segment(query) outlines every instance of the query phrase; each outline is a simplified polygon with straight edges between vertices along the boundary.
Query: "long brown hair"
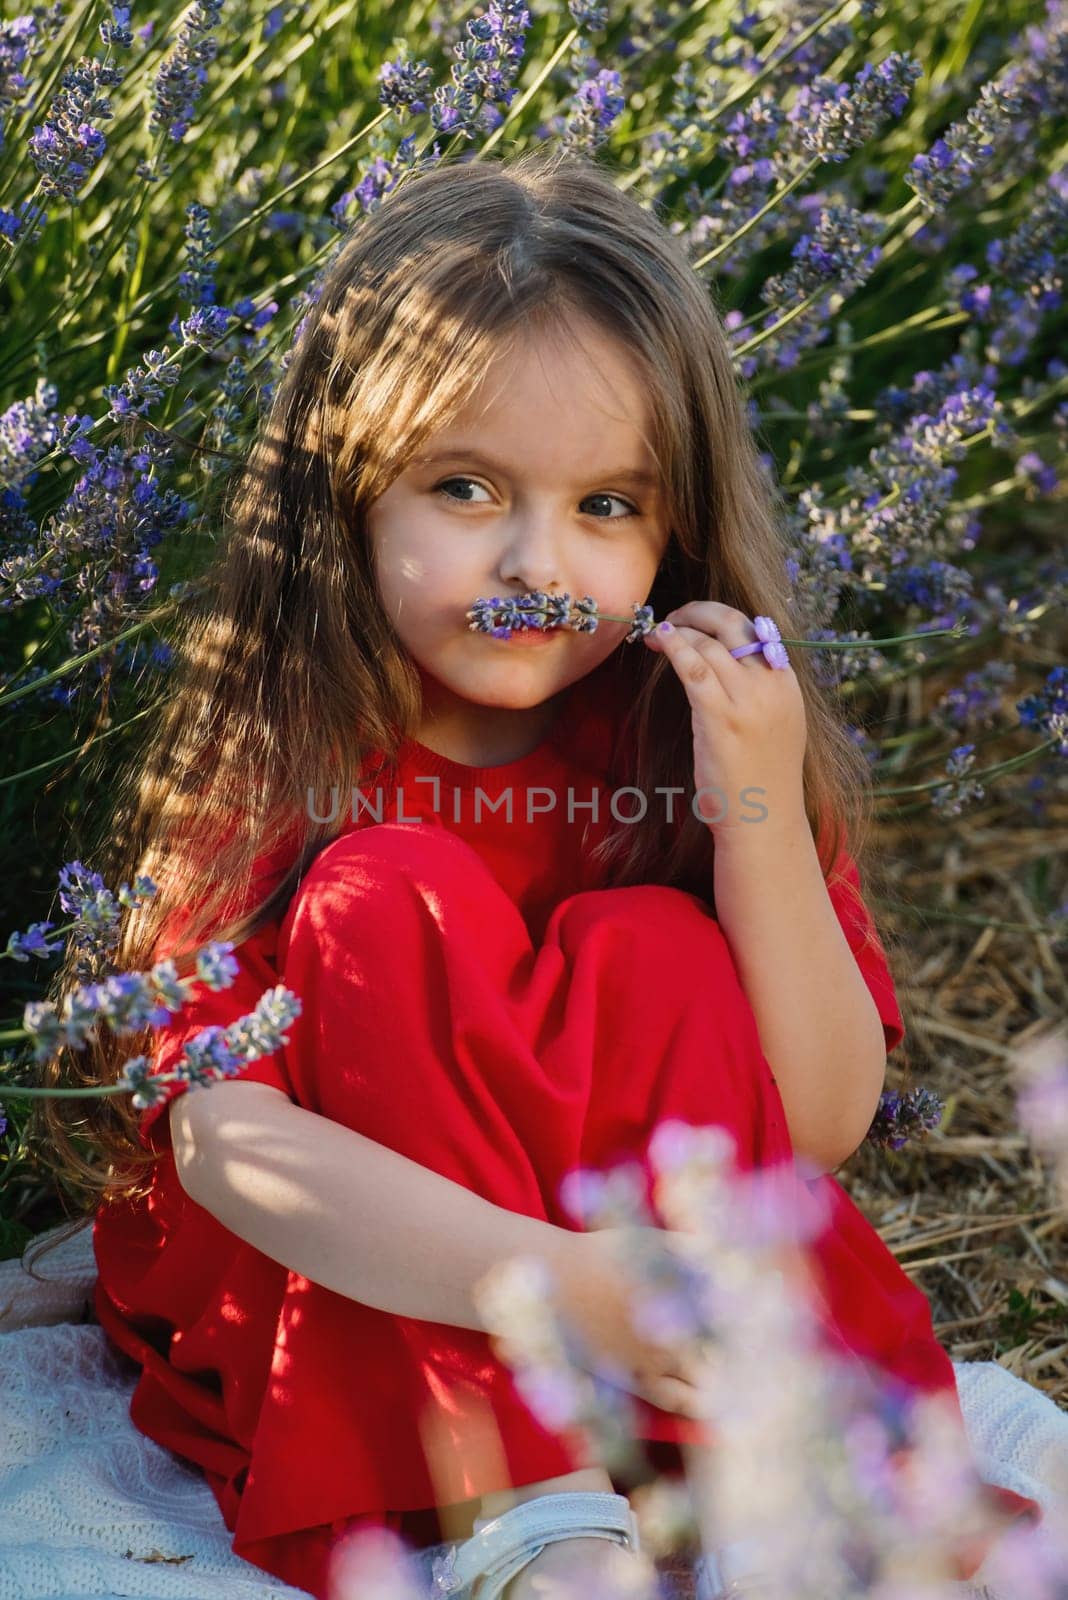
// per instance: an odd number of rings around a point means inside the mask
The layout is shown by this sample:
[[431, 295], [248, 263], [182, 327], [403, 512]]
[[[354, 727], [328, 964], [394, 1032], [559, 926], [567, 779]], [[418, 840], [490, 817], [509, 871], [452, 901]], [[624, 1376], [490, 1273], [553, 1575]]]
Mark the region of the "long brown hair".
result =
[[[697, 597], [776, 617], [785, 637], [800, 637], [809, 622], [788, 580], [781, 503], [755, 448], [722, 325], [709, 294], [662, 220], [621, 189], [603, 163], [553, 150], [508, 159], [447, 162], [404, 179], [342, 242], [224, 507], [225, 538], [175, 642], [174, 693], [124, 776], [98, 868], [110, 886], [146, 872], [158, 886], [156, 898], [125, 914], [113, 965], [121, 972], [148, 968], [164, 924], [182, 912], [184, 942], [170, 951], [183, 975], [193, 970], [192, 955], [208, 938], [241, 940], [285, 908], [313, 857], [339, 829], [311, 821], [303, 797], [337, 782], [343, 795], [359, 784], [370, 751], [392, 758], [421, 722], [419, 676], [379, 602], [366, 529], [366, 509], [473, 391], [490, 357], [521, 329], [559, 330], [577, 312], [617, 339], [645, 377], [656, 421], [654, 441], [670, 515], [671, 539], [649, 597], [656, 616]], [[826, 878], [842, 845], [861, 867], [871, 811], [869, 770], [805, 649], [791, 653], [807, 712], [806, 808]], [[141, 1147], [129, 1095], [40, 1103], [41, 1140], [59, 1175], [108, 1200], [145, 1194], [155, 1154]], [[668, 784], [693, 791], [689, 702], [667, 659], [624, 645], [634, 688], [626, 723], [627, 779], [647, 795]], [[650, 807], [646, 819], [616, 831], [602, 845], [609, 886], [654, 882], [709, 894], [710, 831], [692, 812], [671, 834]], [[46, 1064], [42, 1082], [113, 1084], [125, 1060], [150, 1048], [151, 1033], [117, 1036], [102, 1022], [91, 1046], [61, 1050]], [[265, 849], [289, 838], [288, 866], [272, 884], [255, 886], [252, 863]], [[107, 1172], [74, 1148], [74, 1132], [107, 1158]], [[73, 956], [57, 977], [56, 998], [72, 986]]]

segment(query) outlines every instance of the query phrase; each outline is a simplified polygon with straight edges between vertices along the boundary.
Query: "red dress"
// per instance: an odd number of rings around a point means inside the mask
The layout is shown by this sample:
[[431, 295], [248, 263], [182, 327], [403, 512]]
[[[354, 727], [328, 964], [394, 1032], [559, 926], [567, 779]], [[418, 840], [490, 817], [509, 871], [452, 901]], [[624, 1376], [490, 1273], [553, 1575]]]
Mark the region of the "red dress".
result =
[[[464, 767], [411, 740], [402, 749], [395, 788], [384, 775], [361, 784], [372, 806], [317, 856], [285, 913], [235, 950], [241, 969], [231, 989], [202, 992], [158, 1038], [153, 1070], [170, 1071], [192, 1034], [250, 1011], [265, 989], [283, 981], [304, 1003], [287, 1045], [243, 1073], [459, 1182], [505, 1208], [575, 1228], [559, 1197], [566, 1173], [632, 1159], [650, 1174], [645, 1148], [653, 1127], [665, 1118], [732, 1128], [742, 1170], [787, 1159], [791, 1149], [781, 1100], [722, 932], [703, 899], [662, 885], [601, 889], [587, 849], [609, 822], [605, 726], [586, 687], [545, 742], [524, 758], [493, 768]], [[444, 1538], [436, 1507], [567, 1472], [588, 1462], [572, 1435], [551, 1433], [529, 1411], [483, 1333], [370, 1309], [300, 1277], [239, 1239], [185, 1194], [177, 1179], [164, 1104], [142, 1115], [141, 1142], [161, 1152], [148, 1199], [99, 1207], [94, 1230], [97, 1317], [111, 1340], [143, 1368], [131, 1399], [131, 1419], [143, 1433], [204, 1470], [238, 1555], [317, 1596], [327, 1597], [329, 1548], [340, 1531], [362, 1524], [388, 1525], [419, 1547]], [[928, 1303], [839, 1184], [818, 1179], [833, 1220], [814, 1248], [834, 1342], [919, 1389], [957, 1395], [951, 1360], [934, 1337]], [[840, 884], [828, 890], [882, 1018], [889, 1051], [904, 1035], [892, 981], [868, 915], [852, 909]], [[642, 1436], [660, 1470], [680, 1469], [679, 1442], [703, 1437], [699, 1427], [635, 1399]], [[997, 1487], [991, 1497], [1009, 1514], [1041, 1516], [1038, 1503]], [[479, 1451], [489, 1416], [501, 1439], [497, 1457]], [[583, 842], [594, 789], [601, 814]]]

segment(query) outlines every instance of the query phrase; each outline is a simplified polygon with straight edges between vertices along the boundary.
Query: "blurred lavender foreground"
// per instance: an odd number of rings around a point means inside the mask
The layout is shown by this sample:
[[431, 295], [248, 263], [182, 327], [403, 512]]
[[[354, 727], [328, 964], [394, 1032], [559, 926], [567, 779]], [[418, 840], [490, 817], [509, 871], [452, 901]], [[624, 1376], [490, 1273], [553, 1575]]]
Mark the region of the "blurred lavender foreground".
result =
[[[0, 1070], [0, 1260], [86, 1202], [54, 1174], [34, 1113], [40, 1063], [60, 1038], [77, 1043], [102, 1016], [118, 1031], [179, 1011], [185, 992], [171, 971], [118, 975], [110, 962], [118, 920], [153, 884], [106, 885], [94, 869], [114, 776], [167, 696], [171, 634], [220, 533], [220, 503], [341, 241], [407, 171], [549, 143], [590, 153], [670, 223], [726, 320], [766, 466], [782, 492], [797, 610], [783, 634], [856, 643], [814, 653], [872, 767], [884, 875], [872, 905], [887, 936], [909, 1032], [868, 1140], [840, 1177], [932, 1299], [936, 1330], [963, 1372], [993, 1363], [1068, 1407], [1068, 1094], [1065, 829], [1068, 732], [1063, 516], [1068, 400], [1063, 283], [1068, 204], [1063, 128], [1068, 95], [1068, 7], [1011, 0], [766, 5], [533, 3], [232, 7], [210, 0], [187, 7], [40, 6], [0, 21], [0, 724], [7, 937]], [[968, 1500], [948, 1442], [917, 1415], [915, 1441], [930, 1464], [914, 1506], [899, 1505], [886, 1487], [886, 1422], [804, 1362], [803, 1315], [744, 1254], [730, 1256], [737, 1292], [716, 1307], [723, 1365], [708, 1372], [709, 1411], [730, 1435], [738, 1471], [696, 1493], [696, 1522], [663, 1482], [642, 1496], [643, 1526], [659, 1551], [749, 1527], [790, 1600], [930, 1600], [956, 1591], [937, 1576], [939, 1539]], [[514, 1309], [540, 1304], [520, 1266], [496, 1306], [533, 1403], [578, 1410], [606, 1449], [627, 1450], [626, 1417], [605, 1388], [575, 1378], [565, 1330]], [[989, 1582], [1004, 1600], [1068, 1596], [1063, 1519], [1050, 1515], [1042, 1538], [1016, 1534]], [[273, 1047], [299, 999], [275, 990], [228, 1038], [202, 1041], [182, 1069], [204, 1083]], [[353, 1555], [352, 1594], [407, 1595], [405, 1568], [383, 1551]], [[225, 986], [233, 964], [223, 944], [202, 951], [200, 977]], [[76, 993], [59, 994], [52, 974], [69, 946], [85, 971]], [[879, 641], [961, 623], [963, 634], [881, 651]], [[700, 1233], [712, 1279], [730, 1254], [703, 1213]], [[797, 1376], [765, 1394], [747, 1351]], [[120, 1086], [84, 1092], [149, 1095], [141, 1062]], [[125, 1563], [146, 1595], [166, 1568]], [[694, 1330], [660, 1306], [666, 1336], [685, 1341]], [[0, 1530], [20, 1516], [0, 1477]], [[775, 1440], [775, 1483], [753, 1482]], [[33, 1456], [1, 1463], [23, 1481]], [[722, 1200], [725, 1168], [704, 1175]], [[1045, 1478], [1051, 1507], [1068, 1492]]]

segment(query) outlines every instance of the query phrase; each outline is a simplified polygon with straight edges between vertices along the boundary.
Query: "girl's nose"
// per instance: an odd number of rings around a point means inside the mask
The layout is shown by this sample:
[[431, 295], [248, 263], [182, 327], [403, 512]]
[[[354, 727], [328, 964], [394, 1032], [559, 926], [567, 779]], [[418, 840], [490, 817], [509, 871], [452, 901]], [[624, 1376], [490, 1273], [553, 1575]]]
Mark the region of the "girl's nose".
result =
[[507, 543], [498, 564], [498, 574], [501, 584], [523, 584], [525, 589], [550, 591], [554, 586], [561, 587], [563, 565], [554, 513], [548, 509], [541, 513], [531, 515], [516, 524], [513, 536]]

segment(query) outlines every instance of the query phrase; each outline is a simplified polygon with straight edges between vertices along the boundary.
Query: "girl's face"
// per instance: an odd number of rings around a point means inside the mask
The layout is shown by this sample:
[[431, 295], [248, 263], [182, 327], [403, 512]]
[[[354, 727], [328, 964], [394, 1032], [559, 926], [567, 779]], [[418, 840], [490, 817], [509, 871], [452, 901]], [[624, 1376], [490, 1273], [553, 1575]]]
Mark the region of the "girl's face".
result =
[[472, 400], [449, 425], [430, 436], [413, 462], [368, 509], [368, 529], [382, 602], [421, 676], [424, 717], [416, 738], [434, 751], [469, 765], [495, 766], [524, 756], [548, 735], [569, 689], [622, 644], [631, 623], [601, 621], [593, 635], [562, 628], [533, 644], [515, 643], [471, 630], [465, 613], [477, 597], [515, 597], [530, 589], [594, 597], [602, 610], [631, 619], [633, 603], [645, 603], [670, 536], [657, 488], [655, 461], [645, 443], [653, 424], [639, 376], [620, 346], [583, 318], [579, 339], [527, 335], [514, 351], [491, 361]]

